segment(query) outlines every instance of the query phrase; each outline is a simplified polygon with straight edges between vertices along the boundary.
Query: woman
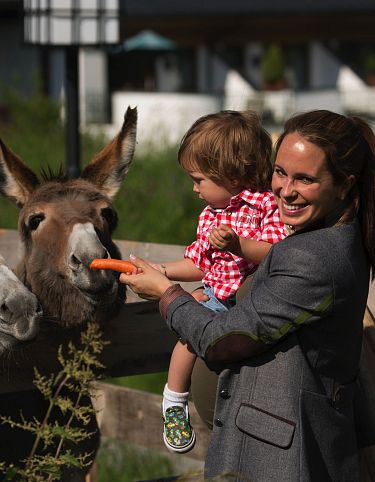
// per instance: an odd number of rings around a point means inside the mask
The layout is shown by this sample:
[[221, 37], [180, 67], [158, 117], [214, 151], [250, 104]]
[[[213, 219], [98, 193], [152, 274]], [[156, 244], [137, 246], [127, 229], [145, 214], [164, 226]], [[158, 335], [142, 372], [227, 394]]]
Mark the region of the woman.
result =
[[322, 482], [327, 481], [354, 482], [358, 480], [357, 440], [353, 407], [362, 341], [362, 321], [366, 304], [370, 272], [374, 273], [375, 259], [375, 181], [374, 136], [369, 126], [358, 118], [349, 118], [327, 111], [315, 111], [295, 116], [287, 122], [276, 147], [276, 156], [272, 185], [282, 220], [294, 230], [294, 234], [274, 245], [254, 277], [251, 289], [237, 305], [227, 312], [215, 314], [198, 304], [190, 294], [168, 280], [141, 259], [133, 260], [143, 272], [132, 276], [121, 275], [121, 280], [143, 297], [160, 298], [160, 310], [168, 325], [181, 338], [187, 341], [197, 355], [220, 373], [218, 384], [213, 432], [205, 466], [206, 477], [229, 473], [238, 481], [267, 482]]

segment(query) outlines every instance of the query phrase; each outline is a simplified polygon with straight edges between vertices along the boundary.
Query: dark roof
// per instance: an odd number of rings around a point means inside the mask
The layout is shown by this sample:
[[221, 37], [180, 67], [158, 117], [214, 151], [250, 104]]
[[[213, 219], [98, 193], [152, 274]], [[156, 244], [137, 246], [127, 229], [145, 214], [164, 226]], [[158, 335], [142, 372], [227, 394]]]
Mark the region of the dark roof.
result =
[[120, 7], [122, 15], [137, 16], [192, 16], [196, 15], [205, 16], [231, 15], [288, 14], [327, 13], [336, 13], [340, 14], [347, 13], [375, 12], [375, 4], [374, 0], [203, 0], [191, 0], [187, 1], [175, 0], [120, 0]]

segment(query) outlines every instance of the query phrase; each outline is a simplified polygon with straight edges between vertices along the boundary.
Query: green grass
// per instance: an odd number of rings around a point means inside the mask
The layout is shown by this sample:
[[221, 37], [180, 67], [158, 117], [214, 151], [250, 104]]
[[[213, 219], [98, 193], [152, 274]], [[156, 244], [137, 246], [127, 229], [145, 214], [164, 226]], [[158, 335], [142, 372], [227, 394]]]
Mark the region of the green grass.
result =
[[145, 480], [153, 480], [174, 475], [174, 469], [168, 458], [150, 450], [139, 449], [119, 441], [107, 439], [103, 441], [96, 459], [97, 467], [97, 478], [98, 482], [131, 482]]
[[157, 373], [141, 375], [122, 377], [113, 378], [104, 380], [106, 383], [110, 383], [116, 385], [146, 391], [152, 393], [162, 395], [164, 387], [167, 377], [166, 371], [161, 373]]

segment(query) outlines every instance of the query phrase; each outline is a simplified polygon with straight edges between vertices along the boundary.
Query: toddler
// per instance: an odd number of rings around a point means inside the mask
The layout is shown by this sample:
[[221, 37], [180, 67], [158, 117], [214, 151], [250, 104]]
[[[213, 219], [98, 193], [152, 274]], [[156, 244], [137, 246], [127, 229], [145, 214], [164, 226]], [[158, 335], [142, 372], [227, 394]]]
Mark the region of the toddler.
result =
[[[235, 304], [235, 294], [247, 276], [251, 275], [267, 254], [272, 244], [284, 238], [287, 232], [280, 220], [270, 185], [272, 173], [271, 155], [272, 143], [269, 134], [262, 128], [260, 119], [255, 112], [222, 111], [199, 118], [186, 133], [181, 142], [178, 154], [179, 163], [192, 179], [194, 192], [207, 204], [199, 216], [196, 240], [186, 250], [183, 260], [152, 265], [174, 281], [195, 281], [202, 280], [207, 301], [201, 301], [205, 306], [215, 311], [225, 311]], [[163, 394], [164, 442], [171, 451], [183, 453], [191, 449], [195, 442], [195, 433], [190, 423], [188, 405], [190, 378], [196, 357], [183, 342], [179, 341], [174, 348], [170, 363], [167, 382]]]

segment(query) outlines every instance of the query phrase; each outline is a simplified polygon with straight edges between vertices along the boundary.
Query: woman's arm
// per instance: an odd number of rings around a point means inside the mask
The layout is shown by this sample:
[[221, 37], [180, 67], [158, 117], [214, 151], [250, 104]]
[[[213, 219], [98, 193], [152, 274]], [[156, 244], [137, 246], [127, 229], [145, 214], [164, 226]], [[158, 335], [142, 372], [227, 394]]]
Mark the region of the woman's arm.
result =
[[250, 292], [237, 305], [226, 312], [216, 313], [196, 302], [193, 297], [178, 285], [174, 285], [160, 273], [138, 258], [132, 260], [142, 273], [134, 275], [121, 275], [120, 280], [128, 284], [140, 296], [151, 299], [160, 299], [160, 310], [169, 327], [190, 344], [197, 355], [212, 362], [229, 363], [254, 356], [270, 348], [286, 335], [306, 325], [323, 319], [331, 313], [333, 300], [333, 290], [331, 273], [321, 249], [313, 243], [311, 252], [306, 245], [300, 246], [296, 238], [287, 244], [294, 244], [291, 248], [283, 243], [278, 244], [259, 269]]
[[[327, 263], [326, 256], [322, 255], [322, 249], [314, 246], [312, 253], [305, 245], [291, 248], [281, 242], [273, 250], [258, 270], [251, 288], [241, 301], [227, 312], [215, 313], [197, 304], [193, 300], [182, 294], [170, 302], [163, 313], [168, 325], [192, 346], [197, 355], [208, 360], [228, 363], [251, 357], [271, 348], [283, 338], [298, 329], [321, 320], [329, 316], [333, 308], [333, 295], [332, 274]], [[295, 239], [290, 244], [297, 244], [299, 240]]]

